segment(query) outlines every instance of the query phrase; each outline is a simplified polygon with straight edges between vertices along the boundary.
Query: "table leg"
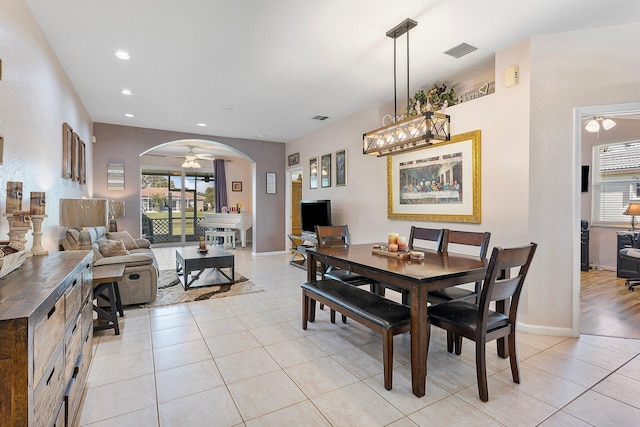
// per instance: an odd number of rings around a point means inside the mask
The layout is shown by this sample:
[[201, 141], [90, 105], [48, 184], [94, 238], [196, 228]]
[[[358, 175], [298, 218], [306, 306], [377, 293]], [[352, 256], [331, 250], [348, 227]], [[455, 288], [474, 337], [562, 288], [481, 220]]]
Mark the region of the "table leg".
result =
[[124, 317], [124, 313], [121, 299], [120, 294], [118, 283], [117, 281], [114, 281], [113, 284], [116, 301], [116, 307], [120, 315], [120, 317]]
[[425, 289], [417, 284], [412, 284], [410, 293], [411, 321], [411, 356], [412, 386], [414, 395], [421, 397], [425, 395], [426, 384], [427, 364], [427, 293]]

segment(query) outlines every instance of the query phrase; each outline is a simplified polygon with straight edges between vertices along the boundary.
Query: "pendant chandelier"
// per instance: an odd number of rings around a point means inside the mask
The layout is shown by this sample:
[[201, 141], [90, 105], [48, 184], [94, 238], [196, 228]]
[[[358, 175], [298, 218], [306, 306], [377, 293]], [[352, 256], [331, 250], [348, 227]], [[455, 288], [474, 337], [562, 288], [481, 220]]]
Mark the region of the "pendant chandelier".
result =
[[394, 39], [394, 123], [363, 134], [363, 154], [379, 156], [389, 155], [417, 149], [431, 145], [436, 141], [450, 141], [450, 116], [440, 113], [429, 111], [401, 120], [397, 121], [396, 58], [396, 41], [399, 36], [407, 33], [407, 112], [409, 112], [409, 30], [417, 26], [417, 22], [410, 19], [405, 20], [385, 34]]

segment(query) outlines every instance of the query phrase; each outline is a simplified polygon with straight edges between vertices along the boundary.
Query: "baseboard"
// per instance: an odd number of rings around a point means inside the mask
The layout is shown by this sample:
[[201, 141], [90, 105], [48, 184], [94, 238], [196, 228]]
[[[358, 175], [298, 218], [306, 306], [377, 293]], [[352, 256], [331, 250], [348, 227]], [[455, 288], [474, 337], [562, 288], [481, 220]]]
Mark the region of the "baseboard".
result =
[[534, 325], [525, 324], [518, 321], [516, 327], [518, 331], [521, 331], [527, 333], [538, 335], [546, 335], [555, 336], [572, 337], [573, 335], [572, 328], [564, 328]]
[[285, 255], [289, 253], [288, 251], [276, 251], [272, 252], [262, 252], [258, 253], [256, 252], [252, 252], [252, 255], [257, 257], [264, 256], [283, 255]]

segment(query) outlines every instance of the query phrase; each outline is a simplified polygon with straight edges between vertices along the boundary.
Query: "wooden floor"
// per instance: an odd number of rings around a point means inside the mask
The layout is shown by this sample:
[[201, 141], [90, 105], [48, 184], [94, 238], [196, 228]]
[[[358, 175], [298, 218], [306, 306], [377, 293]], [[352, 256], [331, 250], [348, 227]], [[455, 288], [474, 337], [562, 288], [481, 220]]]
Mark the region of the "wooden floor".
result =
[[636, 287], [636, 291], [629, 291], [624, 284], [625, 280], [616, 277], [616, 271], [596, 270], [591, 270], [587, 272], [581, 272], [581, 318], [580, 333], [587, 334], [640, 339], [640, 286]]

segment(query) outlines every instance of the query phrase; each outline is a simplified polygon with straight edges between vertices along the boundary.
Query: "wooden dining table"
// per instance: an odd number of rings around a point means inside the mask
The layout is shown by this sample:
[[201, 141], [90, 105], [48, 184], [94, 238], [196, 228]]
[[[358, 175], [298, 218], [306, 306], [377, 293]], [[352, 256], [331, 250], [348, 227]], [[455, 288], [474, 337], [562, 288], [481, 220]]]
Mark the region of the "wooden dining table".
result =
[[488, 260], [466, 255], [428, 250], [421, 250], [425, 255], [424, 259], [416, 260], [408, 258], [391, 257], [372, 253], [375, 243], [349, 245], [345, 247], [324, 247], [307, 250], [307, 281], [317, 280], [318, 264], [331, 265], [357, 273], [384, 283], [391, 284], [410, 291], [411, 323], [411, 357], [412, 387], [414, 395], [421, 397], [425, 395], [427, 364], [427, 293], [434, 290], [476, 281], [484, 279]]

